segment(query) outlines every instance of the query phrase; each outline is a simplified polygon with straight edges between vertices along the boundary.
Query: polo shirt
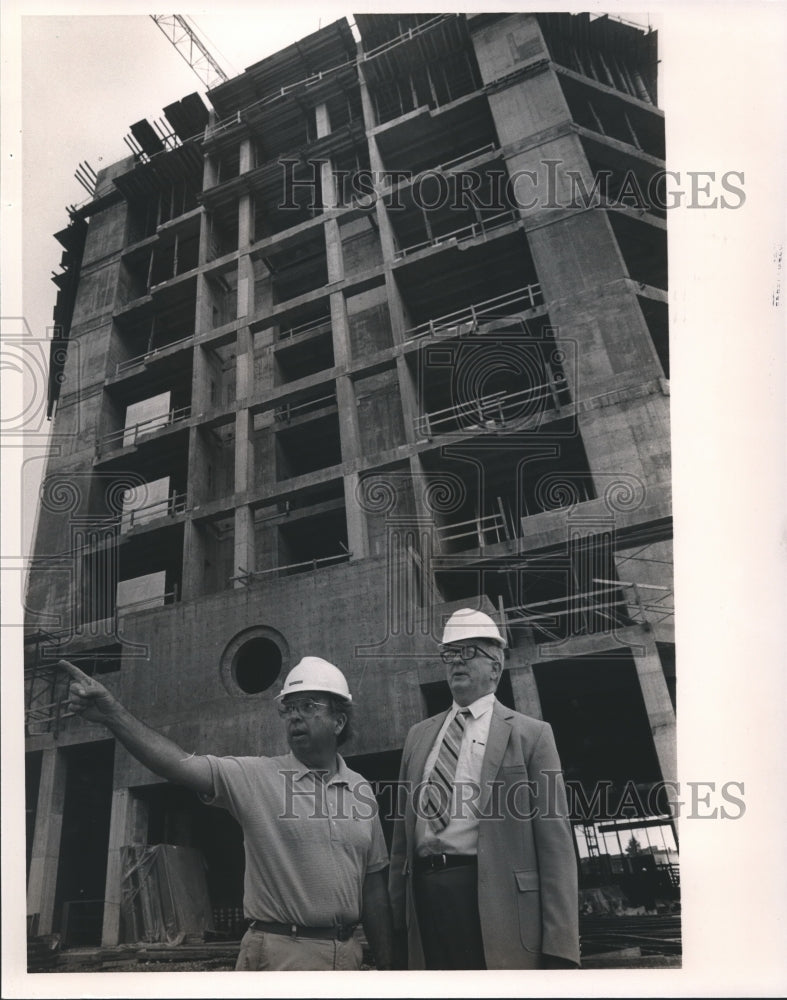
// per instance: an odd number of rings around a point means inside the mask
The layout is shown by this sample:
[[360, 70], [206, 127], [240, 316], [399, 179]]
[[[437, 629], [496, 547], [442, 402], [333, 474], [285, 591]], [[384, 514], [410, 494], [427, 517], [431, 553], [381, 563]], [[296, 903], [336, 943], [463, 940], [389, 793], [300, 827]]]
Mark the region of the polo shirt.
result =
[[276, 757], [220, 757], [206, 755], [211, 767], [214, 795], [201, 797], [206, 804], [226, 808], [243, 828], [245, 857], [244, 910], [246, 918], [321, 927], [358, 922], [361, 915], [362, 887], [366, 875], [384, 869], [389, 863], [373, 790], [367, 780], [347, 767], [340, 755], [337, 773], [324, 782], [291, 753]]

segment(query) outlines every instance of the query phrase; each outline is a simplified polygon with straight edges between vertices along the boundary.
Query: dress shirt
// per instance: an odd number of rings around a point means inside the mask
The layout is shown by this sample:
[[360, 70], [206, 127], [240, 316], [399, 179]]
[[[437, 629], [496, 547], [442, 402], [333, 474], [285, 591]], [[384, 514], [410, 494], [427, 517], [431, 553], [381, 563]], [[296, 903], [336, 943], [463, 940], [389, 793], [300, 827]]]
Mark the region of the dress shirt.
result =
[[[454, 779], [454, 789], [447, 826], [438, 834], [432, 829], [419, 808], [415, 828], [416, 853], [420, 856], [443, 853], [468, 855], [477, 853], [478, 825], [477, 813], [482, 765], [492, 718], [492, 708], [495, 701], [494, 692], [478, 699], [466, 708], [470, 713], [467, 717]], [[438, 755], [445, 731], [461, 707], [455, 701], [438, 733], [425, 765], [423, 779], [428, 780]], [[456, 794], [458, 785], [462, 787], [462, 796]]]

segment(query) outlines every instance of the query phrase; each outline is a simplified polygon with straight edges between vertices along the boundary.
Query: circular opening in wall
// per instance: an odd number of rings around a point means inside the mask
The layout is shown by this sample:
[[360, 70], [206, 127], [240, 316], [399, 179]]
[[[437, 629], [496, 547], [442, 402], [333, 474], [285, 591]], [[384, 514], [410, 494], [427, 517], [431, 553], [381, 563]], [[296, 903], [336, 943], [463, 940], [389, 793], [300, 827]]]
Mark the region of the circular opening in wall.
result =
[[258, 697], [268, 690], [282, 673], [290, 668], [290, 655], [287, 641], [279, 631], [266, 625], [254, 625], [239, 632], [229, 641], [221, 655], [219, 667], [222, 684], [230, 695], [237, 698]]
[[234, 657], [232, 668], [232, 675], [239, 688], [246, 694], [256, 694], [266, 690], [273, 684], [281, 672], [282, 664], [282, 652], [278, 644], [268, 637], [257, 636], [247, 640], [239, 647]]

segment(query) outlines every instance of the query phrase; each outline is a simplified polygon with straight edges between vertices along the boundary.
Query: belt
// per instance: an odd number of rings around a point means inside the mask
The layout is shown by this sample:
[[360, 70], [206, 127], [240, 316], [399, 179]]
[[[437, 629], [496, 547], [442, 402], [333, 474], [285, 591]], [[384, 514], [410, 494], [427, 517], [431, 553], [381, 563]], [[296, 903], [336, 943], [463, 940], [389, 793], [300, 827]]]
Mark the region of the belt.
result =
[[294, 938], [299, 937], [346, 941], [352, 936], [357, 924], [339, 924], [329, 927], [304, 927], [296, 924], [251, 920], [249, 924], [250, 929], [267, 933], [290, 936]]
[[448, 854], [442, 853], [413, 858], [413, 870], [415, 874], [438, 871], [448, 868], [477, 865], [477, 855], [468, 855]]

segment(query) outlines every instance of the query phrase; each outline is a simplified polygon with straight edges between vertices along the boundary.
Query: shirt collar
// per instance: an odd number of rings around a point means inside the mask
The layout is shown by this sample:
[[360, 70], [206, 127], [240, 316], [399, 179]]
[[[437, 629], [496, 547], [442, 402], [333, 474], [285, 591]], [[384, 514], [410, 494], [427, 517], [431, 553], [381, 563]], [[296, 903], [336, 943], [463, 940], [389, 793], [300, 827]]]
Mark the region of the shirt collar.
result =
[[[492, 692], [483, 696], [464, 708], [472, 715], [474, 719], [477, 719], [491, 710], [495, 701], [495, 694]], [[454, 700], [452, 707], [452, 716], [462, 709]]]
[[[313, 774], [312, 769], [303, 763], [291, 752], [285, 756], [284, 764], [288, 770], [292, 770], [295, 780], [302, 780], [306, 775]], [[342, 756], [337, 753], [338, 768], [336, 773], [328, 780], [327, 784], [338, 784], [351, 785], [351, 773]]]

